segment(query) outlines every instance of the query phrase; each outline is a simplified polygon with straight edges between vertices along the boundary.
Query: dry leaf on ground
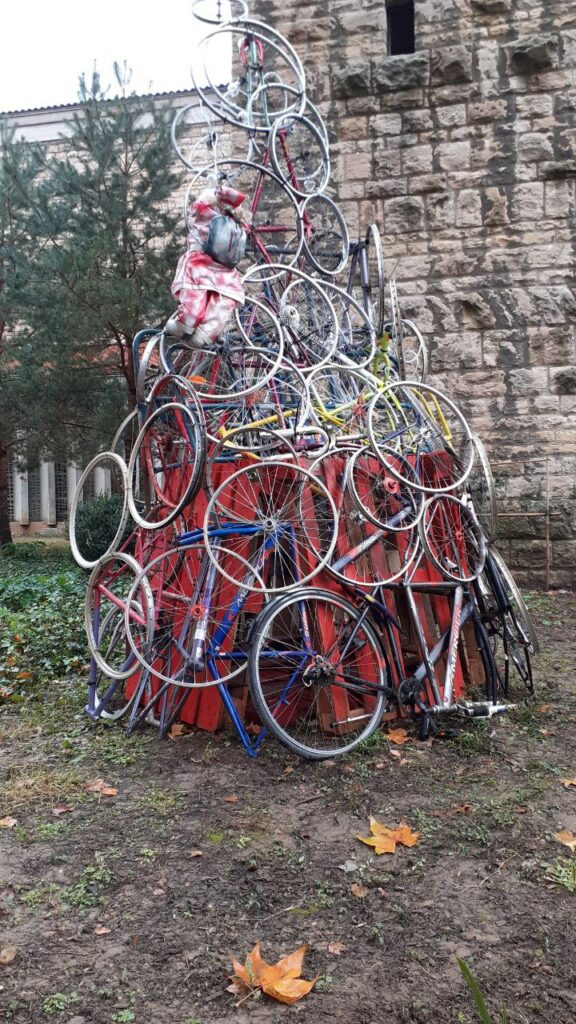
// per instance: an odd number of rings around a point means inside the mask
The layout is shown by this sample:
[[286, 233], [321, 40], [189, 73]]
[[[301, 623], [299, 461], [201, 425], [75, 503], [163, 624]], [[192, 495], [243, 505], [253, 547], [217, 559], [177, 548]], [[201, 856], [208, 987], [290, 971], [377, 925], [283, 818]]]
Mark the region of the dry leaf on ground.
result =
[[347, 946], [343, 942], [339, 941], [335, 941], [328, 944], [328, 952], [334, 955], [340, 955], [347, 950]]
[[111, 929], [105, 926], [100, 925], [95, 927], [94, 934], [99, 936], [106, 935], [111, 933]]
[[398, 745], [406, 743], [410, 738], [406, 730], [402, 728], [397, 728], [388, 731], [385, 736], [388, 741]]
[[239, 797], [236, 795], [230, 795], [224, 797], [224, 802], [231, 803], [236, 803], [239, 801]]
[[18, 823], [16, 818], [9, 816], [0, 819], [0, 827], [9, 828], [13, 827]]
[[562, 844], [570, 848], [573, 853], [576, 853], [576, 837], [572, 831], [565, 829], [553, 834], [555, 839]]
[[32, 678], [33, 673], [30, 671], [22, 671], [17, 674], [17, 679], [27, 679]]
[[84, 788], [89, 792], [93, 792], [110, 797], [116, 796], [118, 792], [117, 788], [112, 787], [105, 783], [101, 777], [97, 779], [91, 780], [84, 785]]
[[358, 898], [362, 899], [367, 896], [369, 891], [367, 887], [359, 883], [354, 883], [351, 887], [351, 892]]
[[184, 724], [180, 722], [175, 722], [172, 726], [168, 732], [168, 738], [173, 740], [178, 738], [186, 734], [186, 730]]
[[367, 837], [356, 835], [358, 840], [373, 848], [376, 854], [394, 854], [397, 845], [402, 845], [409, 847], [415, 846], [420, 837], [420, 833], [413, 831], [402, 821], [397, 828], [392, 829], [380, 823], [371, 817], [370, 826], [371, 836]]
[[17, 946], [7, 946], [0, 950], [0, 965], [7, 966], [13, 962], [17, 954]]
[[76, 809], [72, 806], [64, 805], [58, 805], [52, 808], [52, 815], [59, 816], [66, 813], [72, 813]]
[[275, 1000], [290, 1005], [294, 1004], [310, 992], [316, 982], [316, 978], [309, 981], [299, 977], [307, 947], [303, 945], [297, 950], [272, 965], [267, 963], [261, 956], [259, 943], [256, 944], [252, 951], [248, 954], [244, 965], [233, 959], [234, 974], [231, 978], [232, 984], [228, 990], [238, 993], [245, 991], [247, 996], [260, 989]]
[[203, 855], [203, 851], [198, 849], [196, 849], [191, 851], [189, 855], [191, 859], [192, 858], [196, 858], [204, 856]]
[[576, 777], [571, 777], [569, 778], [563, 778], [560, 780], [562, 784], [566, 789], [572, 786], [576, 786]]

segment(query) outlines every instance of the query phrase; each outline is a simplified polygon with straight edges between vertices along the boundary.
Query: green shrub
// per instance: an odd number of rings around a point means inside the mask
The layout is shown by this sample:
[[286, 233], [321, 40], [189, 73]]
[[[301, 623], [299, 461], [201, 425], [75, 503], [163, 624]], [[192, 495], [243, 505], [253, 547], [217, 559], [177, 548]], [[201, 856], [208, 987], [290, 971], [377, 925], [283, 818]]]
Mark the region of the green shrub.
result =
[[13, 691], [25, 691], [33, 681], [46, 681], [78, 672], [88, 661], [83, 619], [83, 603], [87, 575], [73, 564], [67, 551], [42, 555], [34, 560], [30, 558], [5, 557], [0, 560], [0, 687], [8, 687]]
[[94, 561], [103, 555], [112, 543], [118, 528], [123, 508], [123, 498], [119, 495], [114, 494], [110, 495], [103, 494], [97, 497], [83, 502], [77, 509], [75, 525], [76, 541], [80, 552], [87, 561]]

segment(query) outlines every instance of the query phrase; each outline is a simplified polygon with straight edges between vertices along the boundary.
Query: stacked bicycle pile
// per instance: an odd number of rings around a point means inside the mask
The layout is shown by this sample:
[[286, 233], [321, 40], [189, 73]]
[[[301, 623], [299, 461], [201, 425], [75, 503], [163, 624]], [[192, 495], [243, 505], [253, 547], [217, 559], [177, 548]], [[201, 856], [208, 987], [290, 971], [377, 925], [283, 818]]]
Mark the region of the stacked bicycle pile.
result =
[[[250, 19], [242, 2], [233, 0], [228, 20], [206, 0], [197, 0], [194, 13], [213, 24], [202, 45], [209, 88], [174, 118], [173, 139], [177, 153], [193, 173], [185, 209], [203, 187], [224, 182], [249, 196], [251, 217], [243, 276], [246, 299], [216, 343], [194, 350], [161, 331], [145, 329], [133, 341], [139, 405], [122, 424], [109, 450], [95, 457], [80, 478], [71, 516], [71, 544], [77, 561], [91, 570], [86, 599], [86, 627], [92, 658], [88, 711], [93, 718], [124, 719], [129, 732], [145, 721], [166, 733], [178, 718], [204, 729], [218, 729], [226, 711], [248, 753], [255, 753], [267, 729], [302, 756], [327, 757], [349, 750], [376, 729], [385, 714], [415, 712], [423, 736], [443, 712], [488, 716], [505, 707], [516, 684], [532, 689], [530, 658], [537, 641], [520, 595], [493, 544], [496, 531], [494, 490], [486, 453], [457, 407], [442, 392], [424, 382], [427, 364], [424, 342], [416, 326], [400, 316], [394, 281], [385, 288], [379, 233], [372, 224], [363, 240], [350, 248], [344, 217], [325, 193], [330, 177], [326, 128], [306, 95], [304, 69], [290, 44], [270, 27]], [[76, 533], [77, 508], [83, 499], [102, 490], [118, 494], [119, 510], [115, 540], [97, 560], [80, 550]], [[224, 89], [210, 81], [210, 53], [232, 41], [233, 83]], [[245, 160], [220, 159], [222, 135], [211, 119], [236, 130], [249, 153]], [[207, 120], [199, 141], [186, 151], [181, 138], [188, 118]]]

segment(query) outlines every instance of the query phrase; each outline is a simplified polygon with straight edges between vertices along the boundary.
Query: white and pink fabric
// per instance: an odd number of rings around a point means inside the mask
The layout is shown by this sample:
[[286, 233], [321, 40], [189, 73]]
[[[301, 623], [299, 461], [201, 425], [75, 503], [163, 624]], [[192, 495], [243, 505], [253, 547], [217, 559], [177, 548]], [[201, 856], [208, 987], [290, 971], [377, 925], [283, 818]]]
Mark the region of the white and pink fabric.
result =
[[184, 334], [191, 335], [198, 326], [211, 341], [215, 341], [225, 326], [234, 308], [244, 302], [244, 291], [240, 274], [236, 268], [225, 267], [203, 252], [203, 246], [207, 239], [211, 222], [214, 217], [231, 210], [237, 211], [246, 198], [242, 192], [224, 186], [217, 189], [205, 189], [191, 206], [187, 251], [180, 257], [171, 289], [172, 294], [179, 304], [170, 322], [182, 325]]

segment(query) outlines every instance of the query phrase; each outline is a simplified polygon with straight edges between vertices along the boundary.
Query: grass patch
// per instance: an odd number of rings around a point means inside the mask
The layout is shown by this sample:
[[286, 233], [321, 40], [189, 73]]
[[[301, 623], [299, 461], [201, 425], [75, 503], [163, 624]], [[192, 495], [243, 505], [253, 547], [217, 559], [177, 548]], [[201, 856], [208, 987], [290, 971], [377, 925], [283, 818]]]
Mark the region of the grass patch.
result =
[[77, 802], [85, 798], [85, 792], [83, 786], [85, 780], [76, 769], [60, 770], [50, 770], [38, 768], [30, 772], [13, 772], [3, 789], [3, 803], [0, 807], [5, 814], [30, 804], [51, 802], [55, 800], [66, 803], [73, 801]]

